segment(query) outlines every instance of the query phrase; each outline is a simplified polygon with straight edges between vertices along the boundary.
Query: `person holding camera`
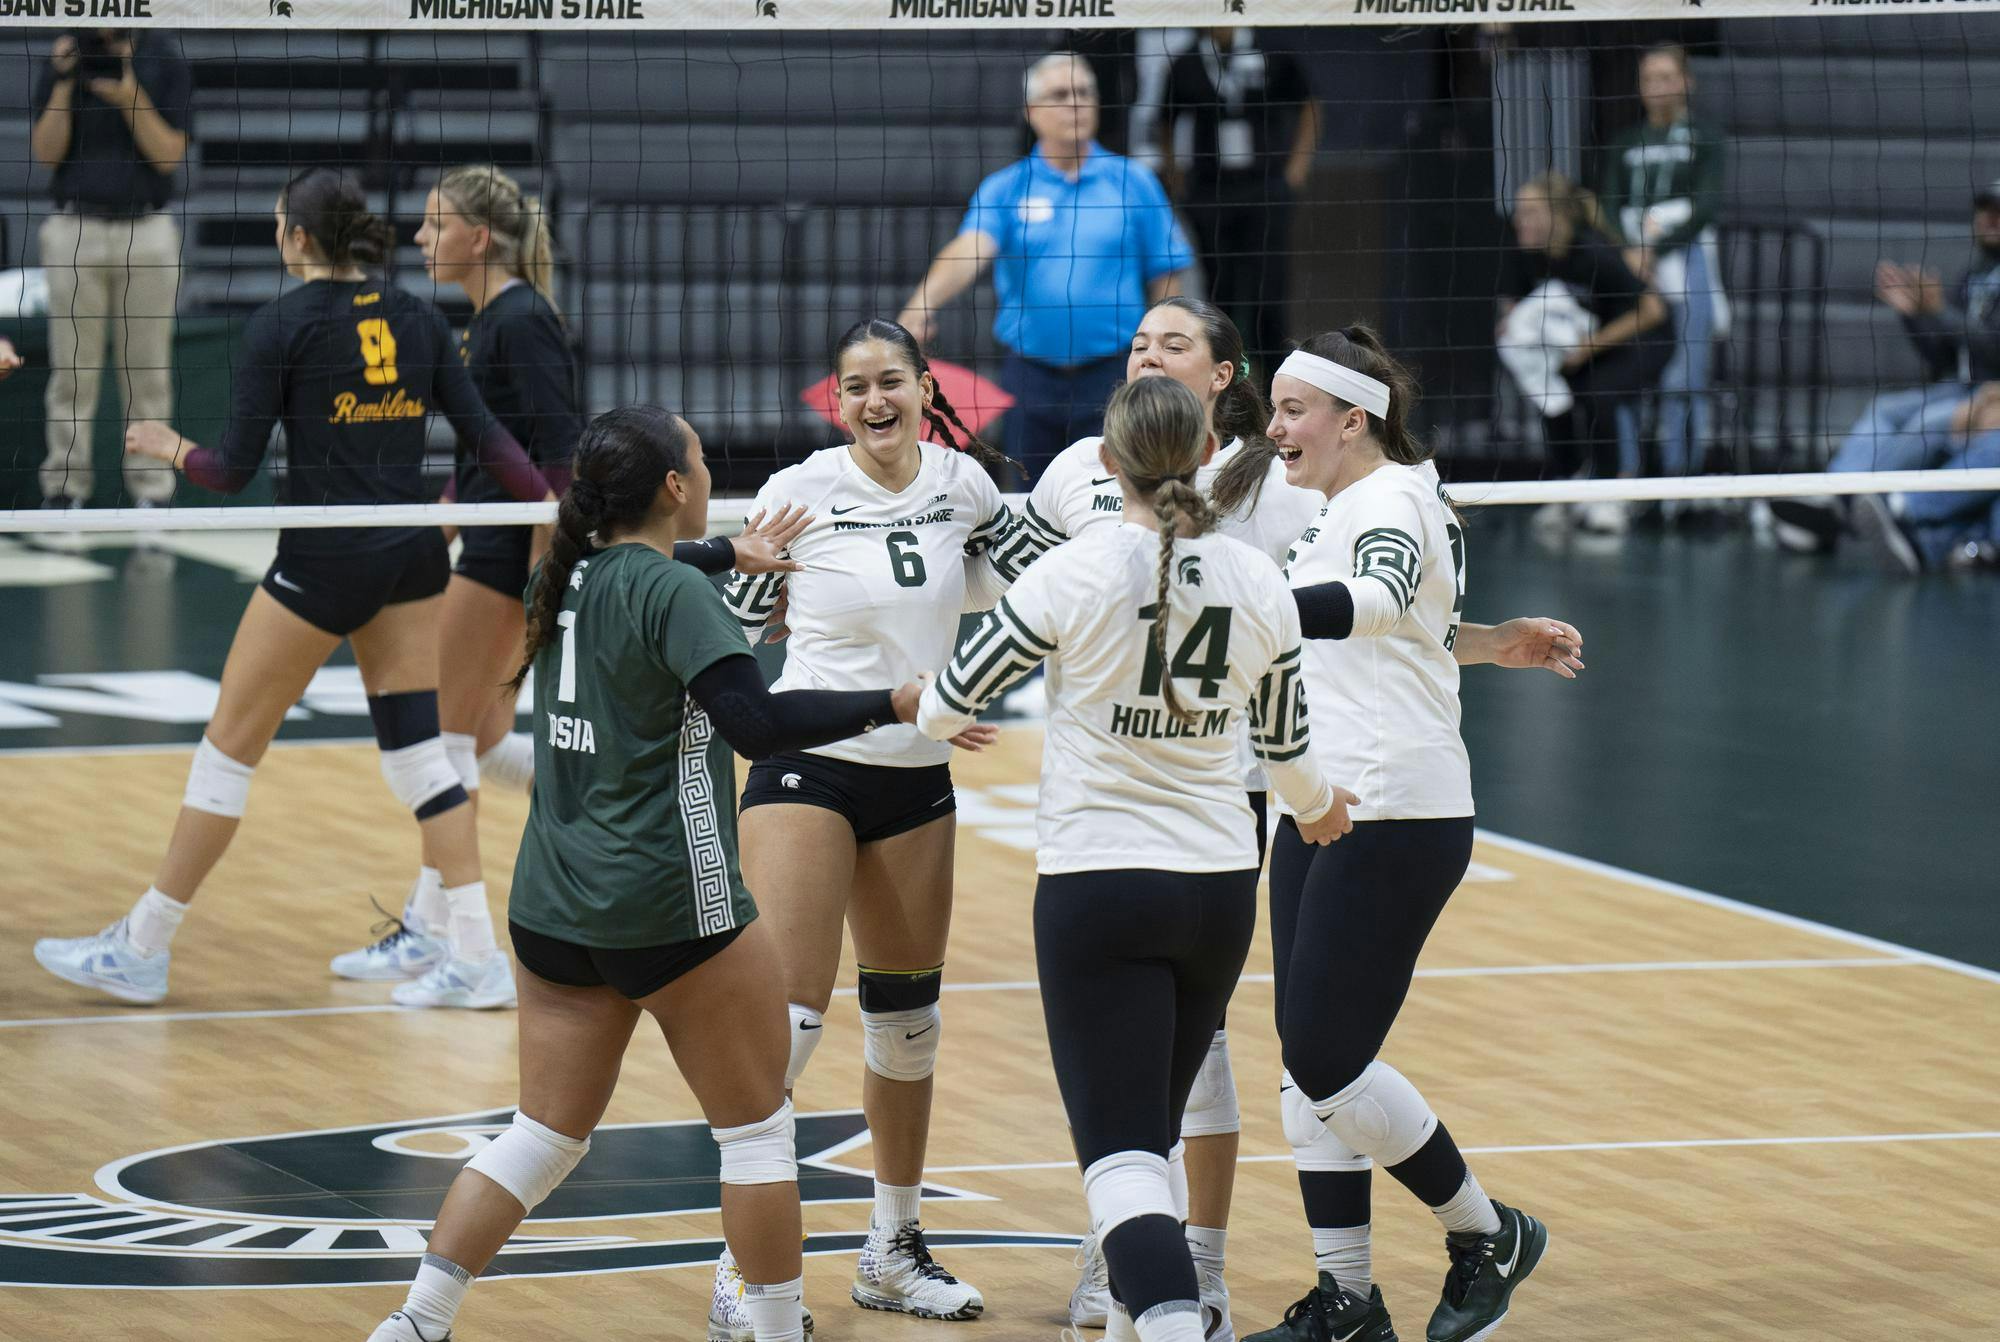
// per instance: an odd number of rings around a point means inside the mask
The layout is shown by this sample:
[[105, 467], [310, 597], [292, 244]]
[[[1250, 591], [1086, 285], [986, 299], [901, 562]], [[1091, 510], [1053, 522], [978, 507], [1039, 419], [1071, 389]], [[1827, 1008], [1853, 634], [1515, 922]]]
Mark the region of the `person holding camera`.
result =
[[[60, 35], [36, 84], [30, 148], [37, 163], [51, 168], [54, 211], [40, 226], [40, 254], [49, 294], [50, 372], [45, 404], [46, 453], [40, 480], [45, 507], [79, 508], [92, 494], [91, 427], [108, 347], [119, 369], [120, 400], [126, 422], [172, 420], [172, 333], [180, 263], [180, 230], [169, 209], [178, 172], [189, 150], [191, 71], [173, 39], [157, 32], [97, 29]], [[142, 457], [125, 458], [126, 491], [141, 506], [164, 503], [174, 491], [173, 472]]]

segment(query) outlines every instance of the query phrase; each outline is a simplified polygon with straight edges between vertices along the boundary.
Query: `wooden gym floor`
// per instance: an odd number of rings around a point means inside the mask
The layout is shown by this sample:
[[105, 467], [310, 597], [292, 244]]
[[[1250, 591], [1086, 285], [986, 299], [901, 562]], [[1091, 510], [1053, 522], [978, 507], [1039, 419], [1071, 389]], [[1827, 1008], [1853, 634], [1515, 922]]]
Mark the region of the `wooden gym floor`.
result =
[[[1994, 1335], [1993, 1197], [2000, 1188], [2000, 974], [1709, 897], [1494, 835], [1433, 940], [1388, 1053], [1443, 1114], [1489, 1190], [1547, 1220], [1554, 1246], [1501, 1336], [1552, 1339], [1969, 1339]], [[243, 832], [176, 944], [173, 996], [159, 1009], [110, 1007], [40, 973], [29, 956], [37, 935], [86, 933], [120, 915], [144, 883], [174, 815], [189, 754], [180, 746], [136, 753], [0, 757], [9, 857], [0, 892], [0, 1282], [0, 1340], [111, 1338], [166, 1342], [360, 1338], [403, 1297], [395, 1285], [319, 1286], [315, 1281], [405, 1281], [413, 1264], [396, 1218], [420, 1221], [468, 1150], [466, 1139], [438, 1133], [223, 1146], [228, 1141], [504, 1110], [514, 1098], [512, 1013], [410, 1013], [387, 1007], [387, 987], [331, 980], [325, 958], [366, 938], [371, 894], [394, 907], [413, 862], [413, 831], [381, 786], [372, 747], [303, 744], [274, 750], [260, 773]], [[965, 1195], [927, 1201], [927, 1226], [977, 1239], [1072, 1237], [1086, 1225], [1033, 992], [1031, 811], [1039, 732], [1017, 726], [986, 756], [960, 759], [959, 885], [931, 1157], [935, 1181]], [[607, 1123], [652, 1124], [566, 1206], [585, 1220], [531, 1224], [532, 1236], [629, 1237], [513, 1259], [555, 1274], [481, 1281], [461, 1317], [461, 1339], [698, 1339], [704, 1334], [714, 1213], [630, 1215], [632, 1207], [712, 1207], [696, 1113], [659, 1039], [640, 1032]], [[1268, 944], [1260, 938], [1230, 1014], [1245, 1120], [1228, 1267], [1239, 1333], [1268, 1326], [1309, 1280], [1312, 1258], [1276, 1113]], [[1074, 1276], [1068, 1247], [1047, 1243], [938, 1249], [989, 1301], [982, 1321], [938, 1325], [859, 1311], [845, 1300], [850, 1254], [809, 1258], [806, 1291], [823, 1339], [1056, 1341]], [[812, 1197], [833, 1199], [866, 1186], [826, 1171], [868, 1168], [865, 1138], [842, 1112], [860, 1104], [859, 1038], [852, 994], [835, 999], [824, 1046], [798, 1093], [800, 1114], [836, 1114], [802, 1128], [801, 1156], [824, 1150]], [[1435, 1221], [1386, 1177], [1376, 1179], [1377, 1274], [1405, 1339], [1421, 1337], [1444, 1267]], [[498, 915], [525, 803], [495, 792], [482, 822]], [[805, 1215], [821, 1246], [866, 1225], [863, 1204], [816, 1199]], [[407, 1194], [367, 1183], [369, 1154], [393, 1149], [422, 1172]], [[109, 1169], [129, 1157], [191, 1144], [195, 1153]], [[293, 1289], [218, 1288], [246, 1278]]]

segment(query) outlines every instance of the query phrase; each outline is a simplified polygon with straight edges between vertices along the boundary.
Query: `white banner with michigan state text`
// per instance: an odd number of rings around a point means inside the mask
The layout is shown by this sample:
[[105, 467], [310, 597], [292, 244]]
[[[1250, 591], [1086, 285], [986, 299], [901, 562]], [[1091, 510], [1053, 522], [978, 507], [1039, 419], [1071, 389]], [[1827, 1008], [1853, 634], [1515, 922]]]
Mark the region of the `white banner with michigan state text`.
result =
[[415, 28], [487, 33], [517, 30], [657, 29], [662, 30], [889, 30], [940, 27], [1206, 27], [1220, 24], [1294, 26], [1615, 20], [1693, 18], [1801, 17], [1872, 14], [1941, 15], [2000, 10], [2000, 0], [0, 0], [0, 22], [17, 27], [117, 26], [175, 28], [394, 30]]

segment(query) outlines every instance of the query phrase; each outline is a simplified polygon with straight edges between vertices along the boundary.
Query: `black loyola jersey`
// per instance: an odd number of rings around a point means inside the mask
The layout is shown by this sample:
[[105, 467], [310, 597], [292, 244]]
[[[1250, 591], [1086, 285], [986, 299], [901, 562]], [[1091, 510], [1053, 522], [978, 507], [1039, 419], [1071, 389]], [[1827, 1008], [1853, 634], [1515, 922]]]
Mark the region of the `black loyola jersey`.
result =
[[[559, 316], [530, 284], [516, 283], [504, 289], [470, 319], [458, 342], [461, 356], [484, 403], [539, 466], [567, 466], [584, 425], [577, 401], [575, 362]], [[467, 452], [461, 450], [456, 471], [459, 502], [513, 502], [513, 496]]]
[[[236, 476], [253, 475], [266, 452], [274, 424], [284, 425], [288, 460], [278, 482], [279, 502], [296, 505], [421, 503], [431, 501], [423, 473], [429, 415], [444, 414], [463, 440], [480, 441], [496, 426], [459, 357], [448, 323], [432, 304], [412, 294], [374, 278], [358, 281], [314, 280], [266, 304], [251, 317], [234, 374], [231, 419], [220, 446], [223, 469]], [[414, 534], [407, 527], [287, 531], [283, 542], [288, 551], [342, 552], [393, 546]]]

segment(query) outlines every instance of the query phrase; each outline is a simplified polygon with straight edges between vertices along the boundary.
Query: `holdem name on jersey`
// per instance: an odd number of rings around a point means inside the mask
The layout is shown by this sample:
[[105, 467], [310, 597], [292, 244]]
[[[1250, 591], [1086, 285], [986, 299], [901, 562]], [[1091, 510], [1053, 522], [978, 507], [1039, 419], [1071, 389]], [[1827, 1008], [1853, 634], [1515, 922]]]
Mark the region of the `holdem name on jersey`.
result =
[[1231, 710], [1227, 707], [1200, 711], [1191, 722], [1184, 722], [1163, 708], [1114, 704], [1110, 731], [1114, 735], [1144, 740], [1160, 740], [1184, 738], [1202, 738], [1226, 734], [1231, 730]]
[[586, 753], [595, 754], [595, 738], [593, 725], [588, 719], [564, 716], [549, 713], [549, 741], [553, 747]]

